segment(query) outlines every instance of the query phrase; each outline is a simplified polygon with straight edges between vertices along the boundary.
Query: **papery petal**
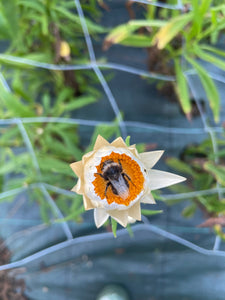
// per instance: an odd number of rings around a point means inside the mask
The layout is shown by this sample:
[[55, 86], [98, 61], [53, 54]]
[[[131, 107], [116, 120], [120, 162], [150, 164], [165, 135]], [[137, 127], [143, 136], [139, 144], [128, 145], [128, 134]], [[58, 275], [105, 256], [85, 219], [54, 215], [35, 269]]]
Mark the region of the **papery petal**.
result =
[[75, 174], [79, 177], [81, 177], [83, 173], [83, 165], [82, 161], [78, 161], [76, 162], [75, 162], [71, 164], [70, 165], [70, 166]]
[[154, 190], [166, 187], [171, 185], [176, 184], [185, 180], [187, 179], [183, 177], [176, 175], [172, 173], [156, 170], [151, 169], [150, 171], [149, 169], [149, 184], [150, 190]]
[[144, 152], [139, 154], [142, 161], [145, 165], [148, 168], [146, 169], [151, 169], [157, 162], [160, 158], [164, 152], [165, 151], [153, 151], [149, 152]]
[[135, 223], [136, 221], [137, 220], [129, 216], [128, 217], [128, 223], [131, 224]]
[[89, 210], [95, 208], [95, 207], [92, 203], [90, 199], [85, 195], [83, 195], [83, 201], [85, 210]]
[[95, 154], [95, 151], [93, 151], [86, 153], [82, 158], [82, 162], [84, 166], [86, 163], [91, 157], [92, 156]]
[[79, 178], [76, 185], [73, 187], [71, 191], [76, 192], [78, 194], [82, 195], [84, 192], [84, 185], [82, 183], [81, 179]]
[[127, 225], [128, 219], [128, 214], [127, 210], [109, 210], [108, 212], [110, 216], [112, 216], [118, 223], [124, 227], [128, 226]]
[[101, 208], [98, 208], [94, 209], [94, 217], [95, 223], [97, 228], [101, 227], [107, 220], [109, 216], [109, 214], [105, 211], [106, 210]]
[[122, 147], [127, 148], [127, 146], [123, 139], [120, 137], [118, 138], [111, 143], [111, 146], [118, 147]]
[[154, 198], [151, 193], [150, 193], [146, 195], [141, 199], [141, 203], [150, 204], [155, 204], [156, 203]]
[[128, 215], [133, 218], [140, 221], [141, 219], [141, 213], [140, 202], [138, 202], [136, 203], [128, 209]]
[[136, 145], [134, 144], [128, 147], [128, 148], [131, 153], [135, 156], [139, 158], [140, 158], [140, 156], [136, 148]]
[[102, 147], [110, 145], [111, 144], [100, 135], [99, 134], [97, 138], [94, 146], [94, 150], [97, 150], [101, 148]]

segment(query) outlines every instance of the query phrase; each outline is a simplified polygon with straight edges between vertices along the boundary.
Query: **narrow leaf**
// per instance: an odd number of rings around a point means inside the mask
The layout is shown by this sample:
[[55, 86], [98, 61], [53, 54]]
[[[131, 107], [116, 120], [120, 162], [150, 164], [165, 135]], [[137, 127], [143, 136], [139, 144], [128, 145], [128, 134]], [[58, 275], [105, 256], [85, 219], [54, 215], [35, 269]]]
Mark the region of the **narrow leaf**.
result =
[[191, 104], [189, 96], [189, 92], [188, 88], [187, 81], [183, 73], [181, 67], [180, 62], [177, 58], [175, 61], [176, 80], [176, 84], [177, 83], [175, 87], [181, 106], [188, 119], [190, 119], [191, 108]]
[[214, 82], [207, 73], [207, 71], [200, 65], [194, 60], [189, 57], [185, 56], [187, 60], [195, 69], [198, 75], [205, 90], [211, 109], [212, 109], [215, 121], [217, 122], [219, 121], [220, 105], [220, 97], [216, 86]]
[[225, 61], [213, 55], [206, 52], [197, 46], [195, 46], [194, 49], [195, 54], [200, 58], [203, 60], [207, 61], [213, 64], [219, 68], [223, 70], [225, 70]]
[[117, 232], [116, 234], [117, 228], [118, 223], [111, 217], [111, 219], [112, 231], [115, 238], [117, 237]]
[[127, 136], [125, 142], [128, 147], [130, 146], [130, 136]]
[[148, 216], [155, 215], [163, 212], [163, 210], [153, 210], [141, 209], [141, 214]]
[[204, 164], [204, 166], [205, 170], [209, 171], [221, 185], [225, 186], [225, 167], [223, 166], [217, 165], [212, 162], [208, 162]]
[[153, 44], [158, 45], [156, 46], [160, 49], [166, 48], [164, 47], [186, 26], [193, 16], [192, 12], [186, 14], [180, 15], [176, 17], [171, 20], [157, 32], [153, 39]]

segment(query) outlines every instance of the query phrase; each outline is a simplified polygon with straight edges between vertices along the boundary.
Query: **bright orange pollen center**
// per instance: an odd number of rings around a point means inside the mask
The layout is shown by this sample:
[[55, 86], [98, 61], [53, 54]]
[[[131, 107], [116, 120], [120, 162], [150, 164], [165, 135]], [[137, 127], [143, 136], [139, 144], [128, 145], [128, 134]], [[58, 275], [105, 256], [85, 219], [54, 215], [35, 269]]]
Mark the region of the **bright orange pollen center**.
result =
[[[142, 191], [144, 183], [144, 177], [141, 171], [140, 167], [137, 162], [130, 157], [125, 154], [121, 154], [113, 152], [109, 155], [101, 158], [101, 163], [97, 167], [97, 173], [102, 173], [101, 167], [103, 162], [107, 160], [111, 160], [117, 163], [120, 161], [124, 172], [130, 177], [131, 181], [127, 180], [129, 184], [129, 195], [126, 199], [122, 199], [119, 195], [115, 195], [112, 190], [111, 185], [107, 190], [106, 197], [108, 204], [110, 204], [114, 202], [118, 204], [122, 204], [128, 206], [129, 206], [130, 202], [134, 200], [138, 195]], [[105, 193], [107, 181], [99, 175], [95, 174], [95, 179], [92, 183], [94, 186], [95, 193], [103, 200], [105, 197]]]

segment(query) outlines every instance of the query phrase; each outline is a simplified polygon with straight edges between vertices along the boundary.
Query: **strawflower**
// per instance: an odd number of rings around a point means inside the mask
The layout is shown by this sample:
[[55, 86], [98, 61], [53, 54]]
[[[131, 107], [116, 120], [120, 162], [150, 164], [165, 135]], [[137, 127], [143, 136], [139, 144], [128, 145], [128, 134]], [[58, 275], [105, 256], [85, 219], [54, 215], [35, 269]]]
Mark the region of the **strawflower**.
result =
[[97, 227], [102, 226], [107, 220], [110, 217], [123, 226], [126, 227], [130, 220], [141, 220], [141, 203], [156, 204], [151, 192], [152, 191], [162, 188], [184, 181], [186, 178], [170, 173], [152, 169], [162, 155], [164, 151], [155, 151], [138, 153], [135, 145], [127, 146], [123, 139], [120, 137], [110, 143], [99, 135], [96, 140], [93, 151], [84, 155], [81, 161], [75, 162], [70, 165], [72, 169], [79, 179], [77, 183], [72, 190], [78, 194], [83, 195], [84, 206], [86, 210], [94, 209], [94, 219]]

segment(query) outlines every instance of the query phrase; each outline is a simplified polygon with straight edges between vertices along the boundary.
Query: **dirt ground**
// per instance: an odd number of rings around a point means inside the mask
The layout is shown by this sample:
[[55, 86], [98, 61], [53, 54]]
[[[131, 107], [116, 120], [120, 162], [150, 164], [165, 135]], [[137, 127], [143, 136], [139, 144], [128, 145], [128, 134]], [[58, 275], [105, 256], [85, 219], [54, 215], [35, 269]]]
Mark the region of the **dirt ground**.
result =
[[[24, 293], [25, 289], [25, 284], [24, 280], [20, 279], [16, 279], [14, 274], [13, 276], [13, 270], [7, 270], [3, 271], [0, 271], [0, 300], [29, 300], [25, 297]], [[4, 245], [4, 241], [0, 239], [0, 265], [2, 265], [6, 264], [10, 262], [11, 254], [8, 248]]]

